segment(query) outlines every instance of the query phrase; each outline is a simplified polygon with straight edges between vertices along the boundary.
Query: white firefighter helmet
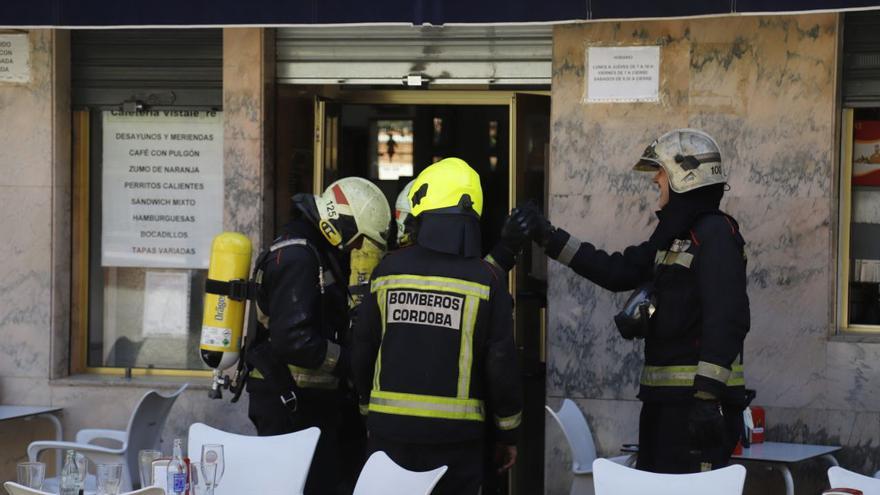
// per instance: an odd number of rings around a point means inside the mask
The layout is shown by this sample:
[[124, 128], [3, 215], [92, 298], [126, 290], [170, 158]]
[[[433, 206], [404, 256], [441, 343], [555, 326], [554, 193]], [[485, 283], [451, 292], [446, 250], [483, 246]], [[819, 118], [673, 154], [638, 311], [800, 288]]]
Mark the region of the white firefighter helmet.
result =
[[408, 228], [407, 221], [411, 214], [412, 209], [409, 196], [414, 180], [410, 180], [399, 194], [396, 200], [394, 213], [397, 226], [397, 244], [401, 247], [408, 245], [412, 242], [410, 229]]
[[382, 191], [372, 182], [360, 177], [347, 177], [338, 180], [328, 186], [321, 196], [314, 197], [319, 217], [319, 228], [327, 240], [333, 245], [341, 249], [347, 249], [359, 242], [361, 237], [367, 237], [383, 248], [387, 247], [387, 235], [391, 217], [389, 205]]
[[727, 176], [722, 165], [720, 150], [716, 141], [709, 135], [701, 130], [686, 128], [672, 131], [662, 135], [648, 146], [634, 167], [635, 170], [653, 172], [659, 167], [664, 168], [668, 176], [670, 189], [677, 193], [684, 193], [705, 186], [727, 182]]

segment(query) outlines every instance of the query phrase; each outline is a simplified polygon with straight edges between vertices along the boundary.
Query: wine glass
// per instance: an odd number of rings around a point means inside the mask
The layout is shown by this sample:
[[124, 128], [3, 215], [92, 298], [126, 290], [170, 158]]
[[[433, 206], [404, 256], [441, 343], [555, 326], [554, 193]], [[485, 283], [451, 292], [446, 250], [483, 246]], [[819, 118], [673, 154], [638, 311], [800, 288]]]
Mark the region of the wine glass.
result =
[[213, 495], [215, 487], [219, 484], [223, 476], [225, 468], [223, 445], [219, 444], [206, 444], [202, 446], [201, 455], [201, 470], [204, 480], [204, 484], [207, 489], [207, 495]]

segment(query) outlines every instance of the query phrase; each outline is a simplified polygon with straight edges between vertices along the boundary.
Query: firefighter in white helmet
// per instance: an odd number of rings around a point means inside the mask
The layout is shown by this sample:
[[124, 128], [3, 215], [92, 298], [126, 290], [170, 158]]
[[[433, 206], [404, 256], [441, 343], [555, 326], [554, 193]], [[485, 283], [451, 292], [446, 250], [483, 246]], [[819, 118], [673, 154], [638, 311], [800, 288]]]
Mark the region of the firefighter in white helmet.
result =
[[611, 255], [542, 220], [535, 232], [536, 241], [544, 246], [547, 254], [600, 286], [613, 291], [635, 290], [624, 310], [615, 317], [615, 323], [624, 338], [644, 338], [645, 359], [638, 396], [643, 403], [640, 419], [638, 469], [664, 473], [686, 473], [726, 466], [742, 430], [742, 411], [746, 402], [741, 353], [750, 324], [744, 244], [737, 222], [718, 208], [728, 181], [719, 146], [709, 134], [695, 129], [678, 129], [662, 135], [648, 146], [634, 168], [639, 171], [652, 172], [660, 193], [657, 227], [648, 240]]
[[352, 393], [349, 389], [349, 302], [348, 291], [349, 253], [369, 243], [385, 250], [387, 231], [391, 220], [388, 202], [379, 188], [364, 178], [348, 177], [334, 182], [321, 195], [297, 194], [292, 199], [291, 219], [266, 253], [259, 259], [255, 278], [258, 285], [256, 301], [258, 319], [257, 332], [246, 353], [250, 376], [247, 386], [250, 398], [249, 415], [260, 436], [283, 434], [314, 426], [322, 430], [305, 489], [306, 494], [320, 495], [350, 492], [363, 460], [365, 434]]

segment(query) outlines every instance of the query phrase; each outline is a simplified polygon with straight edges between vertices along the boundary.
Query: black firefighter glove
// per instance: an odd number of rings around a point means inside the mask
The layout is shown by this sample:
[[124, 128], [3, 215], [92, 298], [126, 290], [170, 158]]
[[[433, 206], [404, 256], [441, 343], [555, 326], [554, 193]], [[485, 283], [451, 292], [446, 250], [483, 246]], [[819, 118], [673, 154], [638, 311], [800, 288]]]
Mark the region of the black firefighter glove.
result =
[[535, 224], [531, 232], [532, 239], [542, 248], [546, 248], [556, 230], [556, 229], [544, 215], [537, 213], [535, 220]]
[[537, 224], [537, 220], [540, 215], [536, 206], [529, 202], [513, 209], [505, 221], [501, 233], [500, 243], [515, 256], [520, 252]]
[[696, 450], [701, 450], [719, 446], [723, 443], [725, 428], [725, 423], [720, 404], [717, 400], [708, 400], [695, 398], [691, 407], [688, 418], [688, 432], [691, 447]]

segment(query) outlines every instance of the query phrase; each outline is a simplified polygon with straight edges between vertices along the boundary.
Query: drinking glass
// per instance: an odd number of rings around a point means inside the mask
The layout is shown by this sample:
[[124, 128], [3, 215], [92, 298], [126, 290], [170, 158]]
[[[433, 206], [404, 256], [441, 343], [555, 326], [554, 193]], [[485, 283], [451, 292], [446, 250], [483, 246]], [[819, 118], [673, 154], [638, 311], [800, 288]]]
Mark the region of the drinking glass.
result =
[[122, 464], [97, 464], [96, 468], [97, 484], [97, 495], [118, 495], [122, 477]]
[[153, 461], [160, 458], [163, 454], [159, 451], [155, 450], [140, 450], [138, 456], [139, 461], [140, 481], [142, 488], [153, 486]]
[[189, 470], [190, 495], [203, 495], [205, 492], [205, 487], [204, 478], [202, 474], [200, 462], [191, 462], [189, 467], [190, 471]]
[[207, 495], [214, 495], [214, 490], [221, 480], [224, 473], [225, 467], [223, 445], [219, 444], [206, 444], [202, 446], [201, 455], [201, 467], [204, 483], [207, 489]]
[[35, 489], [41, 489], [45, 474], [45, 464], [41, 462], [23, 462], [17, 464], [17, 480], [18, 484]]

